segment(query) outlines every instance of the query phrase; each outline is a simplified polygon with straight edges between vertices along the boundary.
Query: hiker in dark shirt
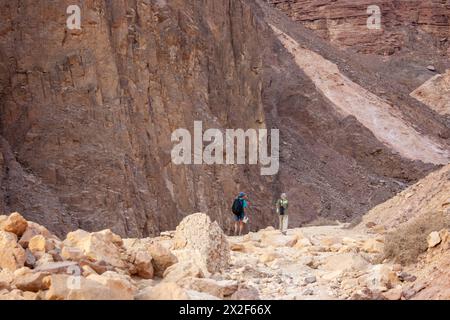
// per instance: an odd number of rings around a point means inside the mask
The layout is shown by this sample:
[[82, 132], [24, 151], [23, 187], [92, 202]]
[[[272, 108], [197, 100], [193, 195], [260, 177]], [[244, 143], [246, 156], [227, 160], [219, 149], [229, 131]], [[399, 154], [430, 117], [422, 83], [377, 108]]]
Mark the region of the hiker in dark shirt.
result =
[[234, 235], [236, 236], [238, 235], [241, 236], [244, 228], [244, 224], [247, 218], [246, 215], [246, 209], [248, 206], [248, 199], [247, 195], [243, 192], [241, 192], [238, 196], [233, 202], [232, 211], [234, 215], [234, 219], [235, 223], [234, 228]]

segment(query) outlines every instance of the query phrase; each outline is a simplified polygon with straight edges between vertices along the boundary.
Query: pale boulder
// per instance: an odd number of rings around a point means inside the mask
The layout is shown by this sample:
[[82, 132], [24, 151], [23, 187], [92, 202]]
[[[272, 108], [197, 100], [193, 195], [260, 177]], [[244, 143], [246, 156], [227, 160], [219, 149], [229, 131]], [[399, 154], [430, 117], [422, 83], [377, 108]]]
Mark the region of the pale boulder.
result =
[[107, 287], [111, 290], [118, 292], [122, 292], [122, 296], [123, 300], [133, 300], [134, 296], [137, 291], [137, 287], [134, 286], [130, 277], [128, 276], [119, 274], [111, 271], [107, 271], [101, 275], [93, 274], [89, 275], [86, 279], [95, 281]]
[[360, 255], [356, 253], [343, 253], [341, 254], [336, 254], [326, 257], [323, 262], [322, 267], [324, 270], [333, 271], [337, 270], [338, 271], [356, 271], [365, 270], [369, 267], [369, 262]]
[[47, 239], [60, 240], [44, 227], [36, 223], [29, 221], [28, 220], [28, 224], [27, 228], [24, 233], [20, 238], [19, 243], [23, 248], [27, 248], [30, 240], [35, 236], [37, 235], [41, 235]]
[[76, 247], [64, 246], [63, 247], [61, 251], [61, 257], [65, 260], [75, 261], [79, 261], [83, 259], [85, 257], [82, 249]]
[[441, 239], [439, 232], [435, 231], [429, 234], [427, 238], [428, 248], [433, 248], [440, 244], [442, 240]]
[[22, 291], [37, 292], [41, 290], [47, 290], [50, 285], [50, 280], [47, 273], [39, 272], [29, 272], [15, 278], [14, 283], [16, 288]]
[[82, 230], [77, 230], [77, 231], [69, 233], [64, 241], [64, 246], [72, 247], [80, 249], [87, 258], [97, 261], [103, 261], [114, 267], [121, 268], [125, 268], [126, 264], [123, 260], [121, 255], [120, 246], [123, 243], [120, 237], [114, 234], [109, 230], [105, 230], [100, 232], [89, 233]]
[[32, 237], [29, 242], [28, 244], [28, 248], [32, 254], [36, 256], [36, 257], [52, 250], [56, 247], [55, 246], [51, 241], [47, 239], [42, 235], [37, 235], [33, 237]]
[[18, 237], [22, 236], [26, 229], [27, 229], [28, 223], [23, 217], [23, 216], [16, 212], [15, 212], [11, 214], [5, 219], [1, 219], [4, 220], [0, 222], [0, 230], [2, 230], [6, 232], [14, 233]]
[[133, 265], [129, 268], [130, 274], [139, 276], [142, 278], [149, 279], [153, 278], [154, 274], [154, 270], [152, 262], [152, 257], [144, 244], [138, 239], [125, 239], [123, 242], [123, 246], [126, 250], [128, 256], [127, 261]]
[[396, 272], [392, 271], [392, 267], [382, 264], [372, 266], [369, 270], [367, 274], [359, 278], [359, 283], [365, 286], [373, 291], [387, 291], [387, 289], [393, 288], [397, 286], [400, 282], [396, 273]]
[[81, 275], [87, 278], [90, 275], [96, 275], [98, 274], [93, 268], [88, 265], [84, 265], [82, 266], [81, 267]]
[[55, 262], [54, 258], [53, 257], [50, 253], [41, 253], [40, 255], [39, 253], [38, 259], [35, 264], [35, 267], [36, 269], [41, 268], [41, 267]]
[[141, 250], [136, 253], [134, 262], [133, 263], [135, 266], [137, 271], [137, 275], [145, 279], [152, 279], [154, 275], [154, 271], [152, 263], [152, 259], [151, 255], [147, 252]]
[[48, 300], [125, 300], [130, 299], [129, 293], [126, 289], [114, 287], [109, 287], [99, 282], [81, 277], [77, 277], [65, 275], [51, 275], [50, 280], [50, 286], [48, 291], [47, 289], [45, 298]]
[[22, 267], [18, 269], [13, 272], [15, 278], [23, 276], [32, 272], [32, 270], [30, 268], [26, 267]]
[[198, 266], [195, 262], [191, 261], [182, 261], [184, 262], [179, 262], [166, 269], [163, 276], [165, 282], [177, 282], [184, 278], [191, 277], [199, 278], [203, 278], [204, 274], [201, 267]]
[[[103, 274], [104, 272], [112, 270], [113, 268], [103, 261], [92, 261], [88, 259], [83, 259], [79, 261], [80, 268], [81, 267], [88, 267], [92, 269], [96, 274]], [[116, 269], [117, 270], [119, 270], [126, 271], [121, 269]]]
[[11, 287], [11, 285], [14, 279], [14, 274], [10, 270], [4, 269], [0, 271], [0, 290], [6, 289], [10, 289]]
[[9, 270], [14, 271], [24, 266], [26, 259], [26, 255], [25, 251], [17, 242], [17, 236], [13, 233], [8, 232], [4, 231], [0, 231], [0, 268]]
[[123, 239], [118, 235], [114, 233], [109, 229], [106, 229], [95, 233], [98, 235], [101, 235], [104, 241], [110, 242], [120, 247], [121, 246], [123, 245]]
[[229, 244], [225, 235], [217, 223], [211, 221], [208, 215], [201, 213], [196, 213], [183, 219], [176, 229], [175, 235], [173, 241], [173, 249], [186, 249], [198, 252], [201, 258], [198, 264], [208, 272], [213, 273], [219, 272], [228, 266], [230, 259], [230, 249]]

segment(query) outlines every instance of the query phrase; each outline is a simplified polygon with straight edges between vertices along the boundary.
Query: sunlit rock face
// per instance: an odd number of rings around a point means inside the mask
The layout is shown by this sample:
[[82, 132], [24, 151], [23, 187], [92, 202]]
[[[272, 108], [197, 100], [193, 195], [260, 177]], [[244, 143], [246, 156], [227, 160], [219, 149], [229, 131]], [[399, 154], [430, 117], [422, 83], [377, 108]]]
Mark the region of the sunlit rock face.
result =
[[[450, 5], [444, 1], [421, 0], [406, 1], [368, 0], [349, 0], [327, 1], [299, 0], [268, 0], [269, 3], [281, 10], [294, 20], [300, 22], [310, 29], [314, 30], [322, 37], [343, 48], [349, 48], [365, 53], [373, 53], [385, 55], [390, 55], [409, 47], [415, 47], [414, 42], [426, 41], [435, 48], [445, 53], [450, 43], [449, 37], [450, 33]], [[380, 28], [368, 28], [368, 21], [370, 25], [375, 21], [369, 18], [379, 13], [380, 19]]]
[[[0, 215], [18, 211], [28, 219], [38, 222], [59, 235], [81, 228], [90, 232], [108, 228], [121, 236], [144, 237], [174, 229], [185, 216], [192, 212], [206, 212], [227, 234], [232, 226], [231, 203], [238, 192], [245, 191], [250, 197], [250, 230], [256, 230], [275, 222], [274, 205], [280, 192], [286, 192], [290, 200], [290, 221], [294, 227], [318, 218], [349, 221], [389, 198], [436, 167], [439, 161], [404, 156], [379, 136], [373, 126], [352, 114], [341, 114], [337, 108], [348, 109], [348, 102], [344, 96], [329, 98], [323, 87], [317, 85], [314, 70], [305, 70], [273, 30], [273, 25], [293, 39], [297, 45], [320, 56], [313, 68], [324, 71], [327, 63], [340, 71], [335, 79], [346, 79], [375, 101], [383, 100], [383, 106], [392, 106], [394, 117], [402, 119], [403, 128], [413, 129], [438, 146], [437, 150], [448, 148], [449, 130], [445, 120], [408, 95], [434, 74], [420, 66], [434, 63], [439, 72], [445, 64], [422, 59], [411, 68], [404, 68], [403, 60], [386, 66], [378, 60], [374, 62], [337, 49], [332, 43], [337, 36], [321, 38], [263, 1], [174, 1], [149, 0], [87, 1], [80, 8], [80, 31], [67, 28], [67, 2], [53, 1], [51, 7], [40, 1], [23, 2], [0, 1], [0, 144]], [[184, 128], [193, 131], [194, 121], [202, 121], [204, 129], [280, 129], [280, 170], [275, 176], [261, 176], [261, 165], [175, 165], [171, 158], [173, 130]], [[401, 132], [393, 130], [392, 137], [401, 141]], [[311, 7], [309, 11], [323, 10]]]

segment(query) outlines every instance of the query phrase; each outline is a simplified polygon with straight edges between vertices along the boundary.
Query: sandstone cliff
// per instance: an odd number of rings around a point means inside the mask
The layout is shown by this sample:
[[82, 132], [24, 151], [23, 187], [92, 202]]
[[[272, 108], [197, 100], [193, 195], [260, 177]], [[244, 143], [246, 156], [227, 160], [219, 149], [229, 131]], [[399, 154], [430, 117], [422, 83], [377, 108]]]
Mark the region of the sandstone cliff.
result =
[[[271, 197], [269, 181], [260, 178], [258, 168], [185, 166], [173, 166], [170, 156], [172, 131], [178, 128], [192, 129], [194, 120], [202, 120], [205, 126], [216, 128], [258, 128], [267, 126], [261, 99], [262, 80], [259, 74], [261, 67], [259, 24], [245, 2], [121, 1], [87, 1], [82, 8], [82, 31], [70, 31], [65, 27], [67, 1], [58, 1], [49, 6], [42, 2], [2, 1], [1, 64], [1, 94], [2, 176], [2, 207], [18, 210], [57, 231], [79, 227], [91, 230], [109, 227], [123, 235], [145, 236], [166, 228], [174, 228], [183, 216], [192, 211], [203, 210], [212, 214], [223, 224], [233, 196], [242, 188], [253, 194], [253, 201], [268, 204]], [[258, 222], [267, 221], [267, 212], [256, 209]]]
[[[364, 0], [357, 1], [349, 0], [325, 1], [303, 0], [267, 0], [274, 6], [286, 13], [291, 19], [300, 22], [310, 29], [314, 30], [322, 37], [342, 47], [365, 53], [373, 53], [385, 55], [391, 55], [402, 50], [414, 48], [416, 50], [420, 50], [418, 43], [431, 45], [433, 49], [449, 56], [450, 34], [450, 5], [448, 1], [414, 0], [410, 1]], [[381, 28], [368, 30], [366, 21], [373, 11], [368, 11], [369, 6], [379, 6], [381, 15]]]

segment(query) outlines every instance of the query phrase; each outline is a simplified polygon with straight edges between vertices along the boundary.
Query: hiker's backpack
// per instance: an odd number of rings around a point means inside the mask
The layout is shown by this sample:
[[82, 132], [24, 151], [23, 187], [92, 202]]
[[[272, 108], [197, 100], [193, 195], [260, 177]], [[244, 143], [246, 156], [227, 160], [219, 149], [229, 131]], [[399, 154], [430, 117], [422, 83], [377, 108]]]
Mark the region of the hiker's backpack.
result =
[[[283, 206], [283, 201], [280, 201], [280, 205], [279, 210], [280, 215], [285, 215], [285, 211], [286, 209], [284, 205]], [[284, 203], [285, 205], [287, 204], [285, 203]]]
[[232, 208], [232, 212], [236, 215], [238, 216], [243, 214], [244, 209], [243, 204], [243, 199], [237, 198], [236, 198], [233, 203]]

